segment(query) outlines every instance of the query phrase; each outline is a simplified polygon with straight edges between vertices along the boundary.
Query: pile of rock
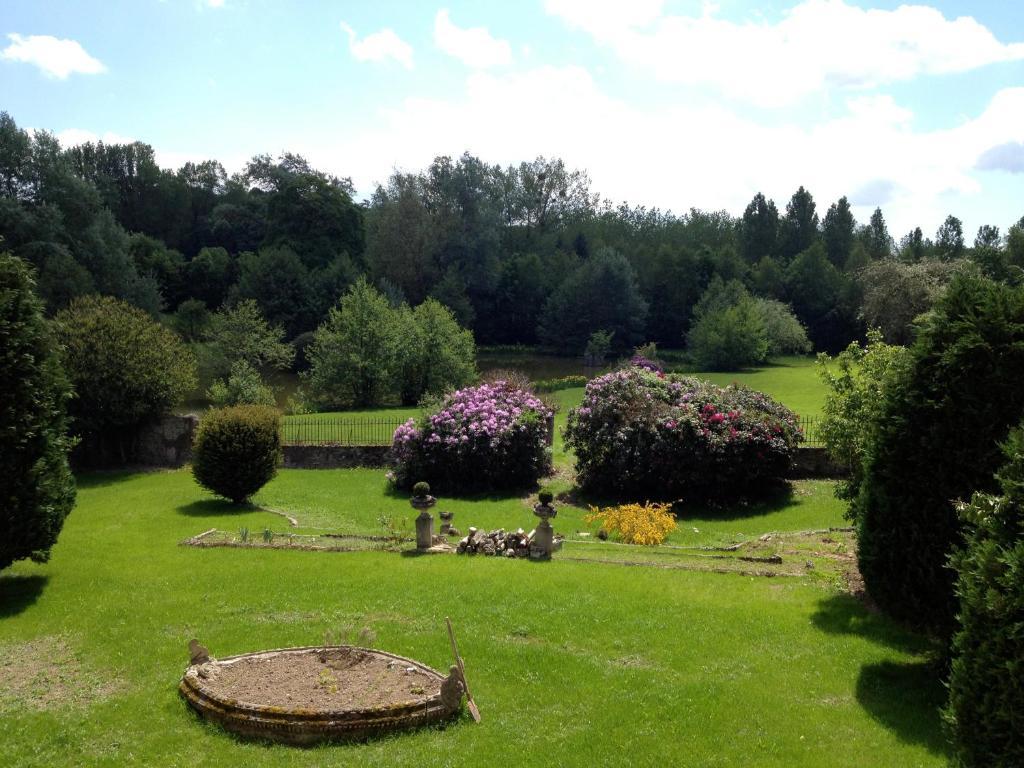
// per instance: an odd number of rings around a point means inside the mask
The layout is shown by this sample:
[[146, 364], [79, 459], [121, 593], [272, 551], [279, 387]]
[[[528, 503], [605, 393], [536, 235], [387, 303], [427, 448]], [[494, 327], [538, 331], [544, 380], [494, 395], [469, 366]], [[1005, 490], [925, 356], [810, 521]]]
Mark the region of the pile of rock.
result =
[[481, 531], [474, 527], [470, 527], [468, 535], [460, 540], [456, 548], [457, 554], [478, 554], [494, 556], [502, 556], [512, 558], [517, 557], [524, 558], [529, 556], [530, 536], [521, 527], [513, 532], [506, 532], [503, 528], [490, 532]]

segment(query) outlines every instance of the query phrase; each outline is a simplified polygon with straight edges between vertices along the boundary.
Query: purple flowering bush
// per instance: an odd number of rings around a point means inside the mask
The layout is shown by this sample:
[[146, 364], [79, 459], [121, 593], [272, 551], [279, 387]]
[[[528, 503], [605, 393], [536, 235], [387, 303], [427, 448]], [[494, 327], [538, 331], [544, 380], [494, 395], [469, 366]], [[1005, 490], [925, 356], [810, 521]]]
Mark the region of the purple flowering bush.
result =
[[393, 438], [392, 450], [396, 464], [393, 477], [396, 488], [407, 489], [419, 481], [428, 481], [433, 489], [448, 493], [519, 488], [534, 485], [541, 476], [551, 472], [551, 456], [546, 440], [548, 420], [553, 413], [533, 394], [501, 380], [456, 391], [445, 398], [436, 411], [408, 421], [397, 429]]
[[660, 373], [664, 370], [661, 364], [639, 353], [632, 355], [629, 361], [629, 366], [641, 368], [656, 373]]
[[565, 436], [566, 446], [575, 453], [578, 484], [586, 490], [643, 500], [652, 499], [708, 499], [747, 495], [783, 477], [802, 437], [795, 414], [762, 393], [734, 385], [723, 388], [692, 377], [659, 374], [634, 365], [589, 381], [582, 404], [569, 413]]

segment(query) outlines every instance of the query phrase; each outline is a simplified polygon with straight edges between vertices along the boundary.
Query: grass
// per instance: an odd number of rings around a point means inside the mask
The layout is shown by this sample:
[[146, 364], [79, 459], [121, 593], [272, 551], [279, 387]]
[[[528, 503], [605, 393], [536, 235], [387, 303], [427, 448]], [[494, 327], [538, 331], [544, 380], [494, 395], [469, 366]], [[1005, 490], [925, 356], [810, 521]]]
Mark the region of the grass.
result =
[[[5, 765], [367, 765], [462, 765], [507, 762], [510, 748], [523, 765], [822, 766], [941, 766], [946, 760], [937, 713], [943, 692], [925, 658], [926, 645], [818, 579], [764, 578], [575, 562], [559, 555], [550, 564], [452, 556], [408, 557], [386, 551], [333, 554], [276, 550], [198, 549], [177, 546], [181, 539], [207, 529], [283, 530], [283, 518], [256, 508], [235, 509], [202, 494], [186, 471], [137, 474], [104, 474], [82, 478], [78, 503], [48, 564], [19, 563], [0, 575], [0, 668], [32, 674], [0, 675], [0, 749]], [[451, 660], [442, 619], [451, 615], [484, 722], [476, 726], [466, 715], [446, 729], [429, 729], [361, 744], [303, 750], [237, 741], [194, 717], [177, 696], [176, 683], [187, 661], [186, 642], [196, 636], [217, 655], [320, 642], [326, 631], [345, 633], [369, 626], [376, 634], [375, 646], [445, 669]], [[256, 499], [265, 506], [293, 510], [302, 528], [372, 529], [381, 513], [413, 518], [406, 500], [387, 495], [379, 470], [284, 471]], [[807, 483], [776, 504], [721, 511], [691, 509], [673, 541], [692, 544], [835, 524], [843, 516], [826, 483]], [[498, 497], [448, 502], [459, 524], [526, 526], [531, 518], [525, 499]], [[555, 528], [573, 533], [581, 512], [562, 506]]]

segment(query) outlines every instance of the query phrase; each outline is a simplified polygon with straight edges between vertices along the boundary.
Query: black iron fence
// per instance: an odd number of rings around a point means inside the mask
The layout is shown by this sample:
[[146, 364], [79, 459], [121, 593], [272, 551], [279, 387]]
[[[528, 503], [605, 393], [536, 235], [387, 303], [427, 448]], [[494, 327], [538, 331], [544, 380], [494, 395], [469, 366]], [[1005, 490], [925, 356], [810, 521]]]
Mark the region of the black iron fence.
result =
[[378, 446], [391, 445], [394, 431], [406, 421], [399, 418], [369, 418], [321, 415], [286, 416], [283, 426], [283, 442], [287, 445], [332, 445], [355, 446]]
[[826, 446], [821, 435], [819, 421], [816, 417], [799, 417], [799, 425], [804, 435], [804, 440], [800, 445], [804, 447], [821, 448]]

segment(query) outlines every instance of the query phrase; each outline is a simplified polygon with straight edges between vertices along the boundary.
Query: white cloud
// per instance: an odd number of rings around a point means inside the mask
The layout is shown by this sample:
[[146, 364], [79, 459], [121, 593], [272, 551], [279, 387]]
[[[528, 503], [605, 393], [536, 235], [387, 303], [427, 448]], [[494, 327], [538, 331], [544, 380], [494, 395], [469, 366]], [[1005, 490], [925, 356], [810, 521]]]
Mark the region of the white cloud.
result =
[[913, 114], [887, 96], [858, 96], [849, 100], [842, 116], [813, 125], [798, 121], [767, 126], [718, 104], [697, 107], [686, 103], [640, 107], [607, 95], [582, 66], [546, 66], [498, 75], [478, 71], [467, 77], [463, 92], [444, 98], [409, 98], [380, 113], [370, 128], [297, 147], [314, 163], [342, 175], [351, 175], [361, 193], [367, 193], [394, 167], [415, 171], [426, 167], [437, 153], [456, 156], [467, 149], [490, 163], [517, 163], [541, 154], [562, 157], [569, 165], [589, 170], [594, 190], [613, 200], [684, 211], [690, 208], [725, 209], [738, 216], [758, 189], [776, 200], [781, 209], [799, 184], [811, 190], [822, 212], [842, 194], [857, 198], [856, 215], [865, 222], [876, 204], [881, 204], [894, 236], [918, 225], [932, 233], [950, 211], [962, 216], [968, 229], [987, 222], [1003, 225], [1020, 218], [1013, 200], [1005, 201], [1005, 214], [992, 205], [971, 220], [985, 196], [974, 166], [989, 147], [1024, 140], [1024, 87], [1000, 91], [981, 114], [954, 128], [929, 131], [914, 129]]
[[382, 62], [390, 59], [399, 63], [407, 69], [413, 69], [413, 48], [404, 41], [390, 28], [386, 28], [359, 39], [352, 27], [342, 21], [340, 26], [349, 39], [350, 52], [358, 61], [365, 61]]
[[442, 9], [436, 14], [434, 28], [434, 40], [440, 49], [474, 69], [484, 69], [509, 64], [512, 60], [511, 46], [506, 40], [494, 38], [485, 27], [461, 28], [452, 23], [447, 9]]
[[60, 39], [47, 35], [31, 35], [26, 37], [16, 33], [12, 33], [7, 35], [11, 42], [0, 54], [4, 59], [33, 64], [47, 76], [59, 79], [65, 79], [72, 73], [97, 74], [105, 71], [105, 67], [100, 61], [88, 54], [78, 42], [70, 39]]
[[647, 0], [621, 5], [611, 0], [546, 0], [547, 11], [591, 35], [597, 42], [610, 48], [620, 60], [666, 82], [713, 86], [733, 98], [766, 107], [779, 107], [831, 87], [868, 88], [881, 84], [912, 79], [918, 75], [963, 72], [996, 62], [1024, 59], [1024, 43], [1001, 44], [988, 29], [969, 16], [948, 20], [937, 9], [919, 5], [902, 5], [892, 11], [860, 8], [839, 0], [806, 0], [790, 9], [777, 24], [761, 20], [734, 22], [716, 17], [717, 7], [706, 3], [701, 16], [665, 15], [660, 0]]

